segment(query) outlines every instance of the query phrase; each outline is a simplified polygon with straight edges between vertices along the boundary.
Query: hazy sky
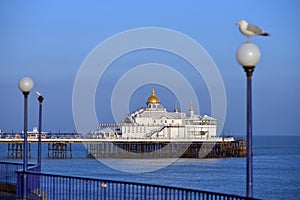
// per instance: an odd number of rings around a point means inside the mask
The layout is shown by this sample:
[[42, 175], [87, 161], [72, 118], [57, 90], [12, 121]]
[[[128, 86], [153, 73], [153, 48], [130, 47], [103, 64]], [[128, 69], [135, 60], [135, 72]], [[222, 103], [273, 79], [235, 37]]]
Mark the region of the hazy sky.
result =
[[[300, 26], [299, 1], [204, 1], [149, 1], [145, 2], [139, 1], [102, 2], [98, 1], [7, 1], [0, 2], [0, 86], [1, 90], [0, 119], [0, 129], [7, 131], [21, 131], [23, 126], [23, 96], [17, 86], [19, 80], [24, 76], [29, 76], [34, 80], [35, 84], [33, 91], [39, 91], [44, 95], [43, 126], [45, 131], [74, 131], [75, 127], [72, 113], [72, 91], [77, 72], [85, 58], [100, 43], [113, 35], [129, 29], [148, 27], [159, 27], [171, 29], [182, 33], [192, 38], [204, 47], [216, 64], [224, 82], [227, 99], [227, 108], [226, 119], [223, 131], [228, 134], [244, 134], [246, 123], [246, 85], [245, 74], [237, 62], [235, 56], [237, 48], [245, 41], [245, 37], [241, 35], [235, 23], [243, 19], [260, 26], [273, 35], [269, 37], [254, 37], [253, 42], [261, 48], [262, 56], [261, 61], [256, 67], [253, 78], [253, 117], [254, 135], [289, 134], [300, 135], [299, 119], [300, 107], [300, 85], [299, 78], [300, 70], [299, 66], [300, 60]], [[134, 66], [152, 62], [167, 64], [181, 69], [188, 80], [197, 81], [192, 70], [185, 70], [185, 62], [165, 52], [149, 50], [126, 55], [116, 61], [113, 67], [107, 70], [106, 78], [100, 81], [98, 86], [95, 105], [99, 121], [103, 123], [109, 123], [114, 120], [109, 112], [111, 91], [120, 76]], [[163, 105], [170, 110], [176, 106], [176, 96], [167, 89], [153, 84], [142, 86], [135, 91], [130, 100], [130, 112], [143, 107], [151, 92], [151, 88], [155, 87]], [[201, 114], [210, 114], [210, 97], [204, 82], [200, 80], [195, 90], [199, 101]], [[29, 129], [37, 124], [38, 112], [38, 104], [36, 95], [32, 92], [29, 98]], [[120, 98], [120, 104], [124, 102]]]

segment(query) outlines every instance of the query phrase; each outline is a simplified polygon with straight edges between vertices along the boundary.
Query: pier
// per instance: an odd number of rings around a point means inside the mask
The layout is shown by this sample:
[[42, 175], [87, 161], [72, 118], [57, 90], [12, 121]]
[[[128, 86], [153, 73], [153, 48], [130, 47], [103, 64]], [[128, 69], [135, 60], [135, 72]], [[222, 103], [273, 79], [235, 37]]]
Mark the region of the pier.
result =
[[68, 142], [50, 142], [52, 143], [48, 143], [48, 158], [72, 158], [72, 143]]
[[[8, 146], [7, 150], [8, 148], [8, 157], [11, 158], [22, 158], [23, 156], [23, 142], [19, 141], [16, 142], [12, 141], [7, 143]], [[30, 148], [30, 144], [28, 145], [29, 147], [29, 152], [31, 151]]]
[[104, 158], [169, 158], [214, 158], [237, 157], [246, 157], [246, 142], [242, 140], [237, 141], [217, 142], [207, 142], [201, 141], [197, 142], [179, 141], [174, 142], [162, 141], [133, 142], [120, 142], [88, 143], [86, 146], [87, 150], [87, 157]]
[[[221, 139], [219, 138], [209, 140], [201, 139], [196, 140], [182, 139], [128, 139], [120, 138], [98, 139], [76, 138], [72, 139], [60, 138], [42, 138], [42, 143], [48, 145], [48, 158], [73, 158], [72, 147], [73, 144], [81, 144], [85, 145], [86, 150], [85, 154], [87, 158], [174, 158], [178, 157], [187, 158], [215, 158], [238, 157], [246, 157], [246, 140]], [[7, 144], [8, 158], [23, 158], [23, 139], [19, 138], [10, 139], [6, 138], [0, 139], [0, 143]], [[31, 144], [39, 142], [37, 139], [28, 139], [29, 149], [29, 156], [31, 156]]]

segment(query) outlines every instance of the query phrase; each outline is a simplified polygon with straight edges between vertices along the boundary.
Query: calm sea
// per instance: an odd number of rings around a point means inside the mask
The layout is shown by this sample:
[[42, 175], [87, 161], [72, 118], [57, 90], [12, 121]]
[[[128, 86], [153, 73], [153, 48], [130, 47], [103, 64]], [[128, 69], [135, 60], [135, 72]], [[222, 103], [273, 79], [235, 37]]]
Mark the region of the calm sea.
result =
[[[47, 147], [46, 144], [43, 148], [42, 172], [52, 173], [76, 176], [80, 176], [140, 182], [200, 189], [205, 190], [232, 194], [245, 195], [246, 185], [246, 158], [208, 159], [180, 159], [166, 167], [155, 171], [144, 173], [128, 173], [112, 169], [94, 159], [85, 159], [85, 153], [83, 145], [74, 145], [73, 150], [73, 159], [51, 159], [47, 158]], [[254, 155], [253, 159], [254, 173], [254, 197], [264, 199], [300, 199], [300, 136], [256, 136], [254, 139]], [[7, 145], [0, 144], [0, 159], [7, 161]], [[130, 160], [124, 160], [118, 164], [125, 166], [131, 164]], [[146, 167], [148, 162], [153, 163], [162, 161], [158, 159], [156, 160], [144, 160]], [[32, 157], [36, 157], [35, 144], [32, 148]], [[35, 159], [30, 159], [30, 162], [35, 162]], [[12, 161], [20, 161], [15, 159]]]

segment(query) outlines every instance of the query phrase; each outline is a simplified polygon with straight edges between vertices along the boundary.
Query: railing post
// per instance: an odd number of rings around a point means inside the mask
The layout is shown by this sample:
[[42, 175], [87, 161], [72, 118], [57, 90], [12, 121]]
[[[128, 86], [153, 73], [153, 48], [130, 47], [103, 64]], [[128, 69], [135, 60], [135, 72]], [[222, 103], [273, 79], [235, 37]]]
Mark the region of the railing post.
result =
[[24, 181], [23, 177], [23, 173], [25, 172], [16, 171], [17, 182], [16, 185], [16, 199], [22, 198], [23, 196], [24, 189], [23, 186], [24, 188], [23, 182], [24, 184], [23, 179]]

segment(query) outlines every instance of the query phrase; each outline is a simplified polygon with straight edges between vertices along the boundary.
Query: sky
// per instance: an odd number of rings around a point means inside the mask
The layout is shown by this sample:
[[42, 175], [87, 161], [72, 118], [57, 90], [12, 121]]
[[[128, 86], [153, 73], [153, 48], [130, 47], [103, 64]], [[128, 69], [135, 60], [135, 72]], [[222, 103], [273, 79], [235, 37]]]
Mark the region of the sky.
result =
[[[82, 64], [95, 47], [112, 36], [127, 30], [146, 27], [159, 27], [177, 31], [193, 39], [205, 49], [215, 63], [224, 83], [226, 94], [226, 117], [222, 133], [234, 135], [244, 135], [246, 131], [246, 80], [244, 71], [237, 62], [235, 56], [238, 47], [246, 41], [246, 37], [240, 33], [235, 23], [243, 19], [259, 26], [271, 33], [271, 37], [255, 37], [251, 40], [260, 48], [262, 56], [261, 61], [257, 64], [253, 77], [253, 135], [300, 135], [299, 119], [300, 105], [299, 65], [300, 61], [300, 16], [299, 11], [300, 5], [299, 1], [273, 1], [271, 6], [269, 1], [215, 1], [111, 1], [107, 2], [93, 1], [0, 1], [0, 86], [1, 90], [0, 117], [0, 129], [6, 131], [23, 131], [23, 96], [18, 87], [18, 81], [25, 76], [31, 77], [35, 84], [28, 101], [29, 110], [28, 129], [38, 124], [38, 102], [34, 90], [42, 93], [45, 99], [43, 105], [43, 131], [62, 131], [71, 132], [76, 131], [72, 110], [72, 93], [77, 74]], [[160, 63], [173, 67], [190, 80], [197, 96], [201, 114], [211, 114], [211, 99], [203, 78], [195, 76], [195, 71], [183, 60], [167, 52], [152, 49], [128, 53], [114, 61], [111, 67], [106, 70], [104, 78], [99, 81], [95, 97], [95, 106], [99, 123], [114, 123], [110, 109], [111, 91], [121, 76], [135, 66], [153, 62]], [[132, 93], [128, 107], [130, 112], [144, 106], [152, 88], [155, 87], [157, 96], [161, 99], [161, 103], [169, 110], [173, 110], [177, 103], [176, 95], [167, 87], [154, 83], [142, 85]], [[180, 105], [183, 111], [191, 105]], [[120, 98], [119, 104], [127, 103]], [[186, 92], [183, 86], [182, 93]]]

